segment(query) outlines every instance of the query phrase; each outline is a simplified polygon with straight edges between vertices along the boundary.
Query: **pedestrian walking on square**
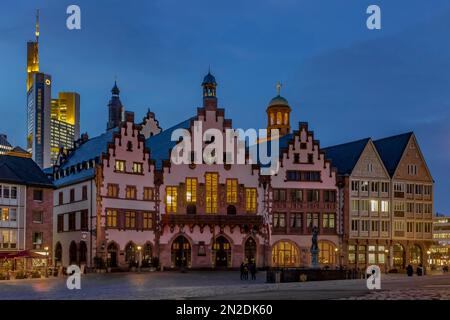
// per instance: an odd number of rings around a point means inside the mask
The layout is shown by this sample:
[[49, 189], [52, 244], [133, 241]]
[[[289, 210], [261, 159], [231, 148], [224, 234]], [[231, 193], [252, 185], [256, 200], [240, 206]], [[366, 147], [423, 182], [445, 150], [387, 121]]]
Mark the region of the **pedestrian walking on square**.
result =
[[251, 263], [250, 266], [250, 271], [252, 280], [256, 280], [256, 265], [255, 263]]
[[248, 280], [248, 272], [249, 272], [248, 268], [248, 264], [245, 264], [244, 267], [244, 279], [247, 280]]
[[243, 261], [240, 266], [240, 279], [243, 280], [244, 280], [245, 276], [245, 266]]
[[414, 272], [413, 269], [412, 265], [410, 264], [409, 264], [406, 269], [407, 273], [408, 276], [411, 277], [412, 277]]
[[416, 270], [417, 276], [422, 276], [423, 274], [423, 269], [422, 264], [419, 264], [419, 265]]

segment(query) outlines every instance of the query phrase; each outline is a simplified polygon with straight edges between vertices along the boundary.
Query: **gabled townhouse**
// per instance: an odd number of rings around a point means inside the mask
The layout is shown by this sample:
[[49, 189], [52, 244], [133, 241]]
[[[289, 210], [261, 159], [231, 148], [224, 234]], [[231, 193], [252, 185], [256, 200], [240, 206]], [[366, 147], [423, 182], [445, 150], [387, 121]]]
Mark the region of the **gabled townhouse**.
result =
[[341, 202], [344, 215], [344, 231], [343, 262], [347, 267], [364, 269], [369, 265], [378, 264], [383, 270], [388, 268], [389, 251], [391, 246], [391, 232], [390, 177], [377, 151], [373, 142], [370, 138], [369, 138], [329, 147], [323, 149], [327, 157], [338, 170], [338, 182], [340, 193], [343, 197]]
[[402, 269], [409, 264], [415, 265], [426, 264], [427, 252], [432, 243], [434, 207], [433, 188], [434, 182], [414, 133], [410, 132], [398, 135], [373, 141], [391, 178], [392, 224], [391, 236], [392, 242], [391, 253], [391, 266], [398, 269]]
[[[256, 263], [258, 267], [266, 266], [268, 258], [266, 250], [266, 230], [263, 219], [264, 203], [264, 188], [260, 180], [259, 169], [255, 164], [237, 164], [237, 143], [235, 143], [232, 150], [224, 150], [223, 159], [221, 154], [211, 155], [210, 164], [205, 164], [201, 153], [197, 154], [197, 146], [201, 151], [207, 146], [222, 139], [225, 147], [225, 131], [232, 128], [232, 121], [225, 118], [225, 110], [219, 107], [216, 92], [217, 82], [209, 72], [204, 78], [202, 85], [203, 91], [203, 106], [197, 110], [196, 115], [167, 130], [147, 140], [146, 144], [160, 172], [159, 189], [160, 201], [159, 205], [161, 232], [159, 240], [161, 266], [172, 268], [180, 267], [195, 268], [237, 268], [244, 261]], [[183, 129], [190, 135], [187, 139], [192, 146], [191, 160], [200, 159], [197, 163], [175, 165], [171, 159], [171, 150], [182, 146], [170, 137], [178, 129]], [[194, 139], [194, 130], [199, 130], [200, 137], [206, 137], [199, 142]], [[218, 134], [207, 135], [205, 131], [212, 129]], [[234, 158], [233, 164], [225, 163], [226, 159], [230, 160]]]

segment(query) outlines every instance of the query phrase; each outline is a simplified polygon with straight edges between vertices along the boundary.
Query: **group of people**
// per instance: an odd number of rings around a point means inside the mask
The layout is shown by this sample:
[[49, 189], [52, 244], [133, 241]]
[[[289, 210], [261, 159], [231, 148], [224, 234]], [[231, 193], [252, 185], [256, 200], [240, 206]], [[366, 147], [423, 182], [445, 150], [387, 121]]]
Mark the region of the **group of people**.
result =
[[[425, 275], [425, 270], [421, 263], [419, 264], [416, 269], [416, 273], [418, 277], [419, 276]], [[410, 264], [408, 264], [407, 268], [406, 266], [406, 271], [407, 275], [411, 277], [414, 273], [414, 269], [412, 265]]]
[[240, 279], [243, 280], [248, 280], [248, 276], [250, 272], [251, 275], [251, 279], [253, 280], [256, 280], [256, 264], [253, 262], [246, 263], [242, 262], [240, 266]]

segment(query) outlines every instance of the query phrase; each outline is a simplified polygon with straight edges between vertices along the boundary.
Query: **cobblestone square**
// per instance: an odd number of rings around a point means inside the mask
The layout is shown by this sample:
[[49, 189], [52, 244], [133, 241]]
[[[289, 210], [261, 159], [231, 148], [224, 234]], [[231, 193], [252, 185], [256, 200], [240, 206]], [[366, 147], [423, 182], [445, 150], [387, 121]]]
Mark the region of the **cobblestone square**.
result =
[[174, 272], [94, 274], [82, 275], [81, 290], [67, 290], [65, 277], [56, 278], [4, 281], [0, 281], [0, 299], [4, 300], [17, 299], [72, 299], [93, 300], [112, 299], [186, 299], [243, 300], [254, 299], [258, 300], [277, 299], [287, 300], [320, 299], [350, 299], [354, 300], [373, 299], [386, 300], [411, 299], [450, 299], [450, 275], [438, 275], [408, 278], [404, 275], [382, 275], [382, 290], [368, 291], [365, 279], [314, 282], [273, 284], [265, 282], [265, 272], [258, 273], [257, 280], [239, 280], [239, 272], [209, 272], [191, 271], [186, 273]]

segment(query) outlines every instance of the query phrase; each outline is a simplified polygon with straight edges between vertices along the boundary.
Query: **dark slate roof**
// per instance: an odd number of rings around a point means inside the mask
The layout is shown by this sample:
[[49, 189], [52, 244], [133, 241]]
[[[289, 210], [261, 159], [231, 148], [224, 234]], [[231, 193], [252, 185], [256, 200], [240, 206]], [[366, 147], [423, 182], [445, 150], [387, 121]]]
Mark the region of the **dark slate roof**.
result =
[[370, 139], [370, 138], [363, 139], [338, 145], [328, 147], [320, 149], [325, 153], [326, 158], [331, 161], [332, 165], [337, 168], [338, 174], [343, 175], [350, 175], [352, 172], [363, 151]]
[[7, 136], [3, 134], [0, 134], [0, 145], [8, 147], [12, 148], [10, 147], [13, 147], [11, 145], [7, 140]]
[[216, 81], [215, 77], [209, 72], [208, 73], [204, 78], [202, 84], [203, 85], [208, 84], [212, 84], [216, 85], [217, 84]]
[[145, 141], [145, 146], [150, 149], [150, 153], [151, 159], [155, 160], [156, 169], [161, 169], [163, 161], [170, 159], [170, 153], [173, 147], [176, 145], [177, 141], [171, 141], [171, 136], [173, 132], [177, 129], [189, 129], [191, 121], [195, 118], [192, 117], [170, 128], [165, 130], [158, 134], [150, 137]]
[[60, 168], [64, 169], [72, 166], [97, 157], [100, 157], [102, 153], [107, 151], [107, 146], [110, 141], [111, 143], [114, 132], [118, 131], [118, 128], [114, 128], [96, 137], [90, 139], [84, 143], [69, 155], [68, 159], [66, 161]]
[[0, 182], [14, 183], [18, 184], [36, 186], [52, 188], [53, 185], [36, 163], [30, 158], [26, 157], [11, 156], [6, 155], [2, 155], [0, 158]]
[[[85, 161], [93, 160], [97, 157], [101, 158], [102, 153], [107, 152], [107, 147], [109, 142], [112, 142], [112, 139], [114, 132], [118, 131], [118, 128], [114, 128], [96, 137], [90, 139], [84, 143], [71, 153], [68, 158], [60, 168], [62, 170], [69, 168]], [[76, 170], [76, 172], [55, 180], [53, 181], [55, 186], [59, 187], [72, 184], [86, 180], [94, 177], [95, 172], [93, 168]], [[44, 170], [46, 174], [51, 173], [51, 167]]]
[[404, 151], [410, 138], [413, 134], [413, 132], [409, 132], [402, 134], [393, 136], [373, 141], [381, 158], [388, 172], [391, 177], [393, 176], [398, 165], [400, 161]]

